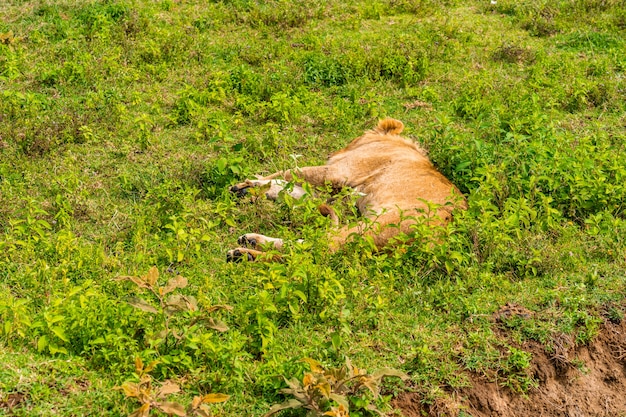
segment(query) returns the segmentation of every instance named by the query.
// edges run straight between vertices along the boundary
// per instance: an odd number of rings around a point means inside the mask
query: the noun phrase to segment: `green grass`
[[[136,378],[135,358],[160,361],[151,374],[157,382],[174,378],[184,390],[171,398],[186,405],[194,395],[222,392],[232,398],[211,408],[216,415],[261,415],[283,399],[284,378],[301,377],[307,366],[299,360],[308,356],[334,368],[350,358],[357,367],[403,369],[426,402],[468,383],[464,370],[485,374],[520,392],[534,386],[522,342],[531,338],[549,346],[563,332],[581,344],[591,341],[603,320],[621,320],[625,311],[626,97],[626,15],[620,1],[539,2],[533,1],[375,1],[145,1],[133,0],[33,1],[13,0],[0,5],[0,348],[6,368],[0,374],[0,412],[7,412],[8,396],[19,392],[25,398],[11,411],[18,415],[84,415],[95,409],[126,416],[137,406],[114,387]],[[428,245],[429,230],[415,229],[415,240],[388,254],[373,254],[367,242],[356,242],[340,253],[329,254],[323,239],[329,224],[315,210],[326,194],[296,202],[239,201],[227,192],[229,185],[255,174],[323,162],[328,153],[340,148],[386,115],[404,121],[407,135],[427,147],[433,162],[467,195],[470,209],[457,215],[441,246]],[[119,276],[141,276],[156,265],[163,284],[180,273],[190,282],[177,293],[197,299],[199,311],[180,310],[168,318],[169,335],[163,336],[166,315],[136,309],[126,302],[137,296],[157,306],[157,299]],[[288,249],[284,264],[226,264],[225,253],[245,231],[307,240]],[[497,323],[493,314],[507,302],[523,306],[534,315]],[[228,330],[220,333],[210,326],[211,320],[226,323]],[[389,381],[385,393],[402,391],[402,384]],[[351,221],[349,196],[341,209]],[[210,308],[227,304],[232,310]]]

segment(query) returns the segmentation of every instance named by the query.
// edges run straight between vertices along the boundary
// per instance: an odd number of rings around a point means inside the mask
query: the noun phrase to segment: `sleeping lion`
[[[304,181],[314,186],[322,186],[330,183],[335,190],[350,187],[358,193],[357,207],[364,219],[352,226],[338,227],[338,218],[333,209],[326,205],[320,206],[320,212],[329,217],[337,227],[329,235],[328,239],[331,251],[336,251],[354,236],[370,236],[378,249],[385,247],[392,238],[400,233],[409,233],[419,217],[427,217],[428,224],[443,225],[450,221],[453,209],[467,209],[467,204],[461,192],[432,165],[424,149],[412,141],[400,136],[404,126],[402,122],[389,118],[380,121],[376,127],[355,139],[344,148],[332,154],[325,165],[299,168],[275,173],[271,175],[243,182],[230,187],[232,192],[242,195],[252,187],[265,187],[267,198],[275,200],[283,189],[295,198],[300,198],[306,193],[299,184],[285,190],[287,183],[295,180]],[[242,247],[230,250],[227,255],[229,262],[244,258],[251,260],[261,259],[278,260],[280,256],[263,257],[262,247],[282,248],[284,240],[253,233],[240,236],[238,242]]]

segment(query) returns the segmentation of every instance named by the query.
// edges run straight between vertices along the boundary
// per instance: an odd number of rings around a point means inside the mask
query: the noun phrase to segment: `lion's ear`
[[[384,134],[390,134],[399,135],[403,131],[404,127],[403,123],[401,121],[391,118],[386,118],[379,121],[378,125],[375,130],[379,133]]]

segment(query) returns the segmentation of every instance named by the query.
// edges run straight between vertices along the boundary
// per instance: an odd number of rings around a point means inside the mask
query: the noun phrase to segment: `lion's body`
[[[460,191],[432,165],[423,149],[413,142],[398,135],[403,131],[403,123],[393,119],[385,119],[380,122],[376,128],[355,139],[343,149],[332,154],[326,165],[300,168],[294,171],[296,177],[318,187],[331,182],[334,188],[351,187],[361,195],[357,203],[359,211],[369,221],[362,221],[357,226],[340,228],[331,238],[331,249],[336,250],[354,234],[366,234],[372,237],[376,246],[380,248],[384,247],[390,239],[401,231],[407,233],[415,222],[416,216],[427,216],[432,224],[442,224],[449,221],[454,208],[466,209],[466,203]],[[279,177],[291,182],[293,176],[291,171],[277,173],[257,180],[249,180],[232,188],[235,192]]]

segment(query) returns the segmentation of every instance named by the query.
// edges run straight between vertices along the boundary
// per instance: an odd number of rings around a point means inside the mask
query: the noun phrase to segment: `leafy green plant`
[[[384,377],[396,377],[404,380],[409,379],[407,375],[399,371],[391,369],[382,369],[369,374],[363,369],[356,368],[346,357],[346,365],[335,369],[326,369],[318,362],[308,357],[302,360],[309,365],[311,371],[305,374],[301,382],[297,379],[285,380],[289,388],[283,388],[281,392],[295,397],[284,403],[275,405],[263,416],[268,417],[282,410],[303,408],[308,410],[308,415],[319,417],[323,416],[346,417],[351,415],[351,405],[353,413],[359,410],[373,412],[381,415],[385,415],[364,395],[364,391],[370,392],[372,400],[377,400],[380,396],[381,383]]]
[[[156,305],[141,297],[133,297],[128,300],[129,304],[138,309],[156,316],[161,324],[160,330],[154,335],[160,344],[172,339],[180,340],[183,336],[183,330],[172,328],[171,322],[175,313],[186,312],[195,312],[199,310],[197,299],[190,295],[172,294],[175,290],[185,288],[188,283],[187,279],[179,275],[171,279],[164,285],[158,285],[159,273],[157,267],[152,267],[147,274],[140,277],[132,276],[119,276],[116,280],[133,282],[141,290],[148,290],[152,297],[156,301]],[[229,328],[221,321],[208,317],[205,323],[207,327],[220,331],[225,331]],[[230,306],[215,306],[207,309],[208,313],[221,309],[232,310]]]

